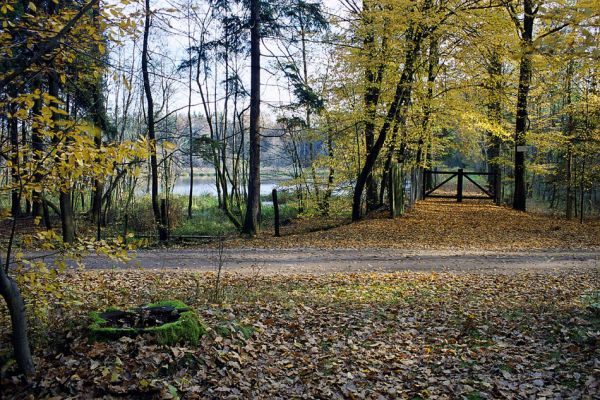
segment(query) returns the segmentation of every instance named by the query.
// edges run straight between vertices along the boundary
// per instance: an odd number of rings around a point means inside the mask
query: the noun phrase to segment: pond
[[[193,192],[194,196],[203,195],[210,195],[217,196],[217,189],[214,180],[204,178],[194,179]],[[173,188],[173,194],[180,195],[189,195],[190,178],[179,178],[176,182]],[[271,194],[272,190],[277,187],[278,182],[271,181],[261,182],[260,189],[260,195],[267,195]]]

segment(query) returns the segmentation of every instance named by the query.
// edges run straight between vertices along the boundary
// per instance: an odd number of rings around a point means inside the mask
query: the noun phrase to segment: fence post
[[[457,202],[462,202],[463,198],[463,170],[461,167],[458,171],[457,191]]]
[[[124,217],[123,228],[123,240],[124,244],[127,244],[128,228],[128,213],[125,213]]]
[[[272,191],[272,196],[274,211],[274,232],[275,230],[274,236],[279,238],[280,234],[280,220],[279,207],[277,194],[277,190],[274,188]]]
[[[496,205],[500,205],[501,203],[501,178],[500,171],[499,167],[496,167],[494,173],[494,201]]]
[[[390,218],[395,218],[395,211],[396,207],[395,200],[395,190],[396,185],[395,180],[395,163],[392,163],[389,174],[388,193],[388,197],[390,212]]]
[[[160,205],[161,217],[162,220],[161,223],[166,231],[167,233],[167,239],[168,239],[170,235],[169,222],[168,210],[167,199],[163,198]]]

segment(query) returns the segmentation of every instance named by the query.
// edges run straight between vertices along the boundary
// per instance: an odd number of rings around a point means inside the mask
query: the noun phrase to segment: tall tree
[[[518,210],[525,211],[526,207],[525,152],[528,115],[528,96],[531,84],[532,68],[533,44],[533,35],[534,23],[539,7],[534,7],[534,0],[523,0],[523,15],[522,22],[519,21],[514,7],[508,3],[508,10],[514,20],[520,35],[521,41],[521,54],[519,66],[519,80],[517,97],[515,131],[514,144],[515,148],[514,171],[514,181],[513,208]]]
[[[158,176],[157,145],[155,127],[154,105],[148,67],[149,51],[148,47],[151,22],[151,17],[150,0],[145,0],[145,11],[143,40],[141,65],[142,69],[144,91],[146,99],[146,104],[147,136],[149,141],[150,161],[151,197],[152,208],[155,222],[158,231],[159,241],[166,241],[168,238],[168,228],[165,223],[158,200]]]
[[[522,0],[522,15],[521,17],[515,2],[505,0],[504,5],[514,23],[520,38],[520,45],[519,80],[517,96],[514,144],[515,148],[514,169],[514,180],[513,209],[525,211],[527,193],[526,182],[525,159],[527,140],[527,134],[529,118],[528,109],[528,98],[531,84],[533,68],[532,61],[537,46],[542,39],[563,29],[569,25],[571,7],[566,7],[564,11],[559,9],[547,8],[545,17],[550,17],[550,27],[545,31],[541,33],[534,39],[534,24],[540,10],[543,5],[543,1],[529,0]]]
[[[260,0],[250,0],[250,37],[251,46],[250,50],[251,60],[250,116],[249,129],[249,161],[248,194],[246,205],[246,213],[243,228],[243,232],[249,235],[253,236],[257,234],[259,228],[260,218],[260,93],[261,71],[260,57],[261,25],[261,5]]]

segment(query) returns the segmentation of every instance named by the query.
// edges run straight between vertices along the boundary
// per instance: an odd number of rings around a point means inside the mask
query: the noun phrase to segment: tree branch
[[[60,44],[61,39],[73,28],[79,19],[85,14],[95,5],[100,1],[98,0],[90,0],[68,23],[64,25],[62,29],[54,36],[46,41],[41,43],[36,53],[29,59],[24,55],[15,59],[15,69],[0,81],[0,91],[2,91],[14,80],[21,75],[30,67],[41,61],[43,57],[57,48]]]

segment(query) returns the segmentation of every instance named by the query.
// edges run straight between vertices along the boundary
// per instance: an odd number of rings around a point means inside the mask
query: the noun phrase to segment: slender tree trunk
[[[566,82],[565,105],[567,109],[566,127],[565,132],[567,136],[567,151],[565,168],[566,190],[566,199],[565,212],[567,220],[573,218],[573,211],[575,207],[575,191],[573,188],[572,172],[573,168],[573,148],[574,122],[573,113],[571,109],[572,73],[573,75],[573,62],[571,61],[567,67]]]
[[[28,144],[27,143],[28,129],[26,121],[22,121],[21,124],[21,143],[24,145]],[[32,208],[32,204],[30,196],[25,199],[25,215],[31,215]],[[28,155],[24,152],[22,159],[23,165],[29,165],[29,160]]]
[[[28,339],[28,335],[27,322],[25,312],[25,306],[19,289],[16,283],[7,273],[4,269],[0,269],[0,293],[5,301],[11,318],[12,330],[12,341],[15,359],[18,367],[21,372],[28,375],[34,373],[35,369]]]
[[[188,60],[189,64],[188,79],[188,105],[187,109],[188,131],[189,153],[189,158],[188,156],[190,181],[189,190],[187,215],[188,219],[192,218],[193,195],[194,181],[193,154],[193,139],[192,112],[191,110],[192,106],[192,74],[193,70],[192,55],[192,47],[191,38],[192,34],[190,24],[191,17],[190,12],[192,3],[188,3],[187,17],[188,29]]]
[[[392,135],[390,139],[383,171],[380,188],[379,197],[379,204],[384,206],[385,190],[390,188],[391,171],[394,155],[398,155],[397,160],[399,162],[403,161],[404,157],[403,150],[396,152],[396,147],[398,132],[401,126],[404,132],[405,128],[405,119],[403,114],[402,116],[402,111],[397,113],[397,117],[392,130]],[[404,147],[401,139],[401,149],[405,148]],[[391,201],[389,203],[391,209]],[[388,189],[388,194],[391,194]],[[392,198],[389,195],[388,198]]]
[[[309,155],[311,175],[315,196],[316,205],[321,205],[321,200],[319,182],[315,164],[315,157],[316,159],[313,140],[311,133],[312,129],[312,120],[311,122],[312,113],[310,104],[306,104],[305,111],[306,130],[308,133],[308,137]],[[304,21],[301,12],[299,16],[301,47],[301,52],[303,75],[302,79],[305,86],[309,87],[307,54],[306,41],[307,41]]]
[[[528,94],[530,89],[532,70],[533,34],[533,29],[535,14],[533,7],[533,0],[524,0],[524,5],[523,28],[521,40],[521,54],[519,74],[519,81],[517,97],[516,123],[515,132],[515,165],[514,169],[515,181],[515,186],[513,198],[513,208],[517,210],[526,211],[526,198],[525,151],[518,151],[520,146],[526,146],[526,134],[528,127]]]
[[[188,87],[189,91],[188,96],[188,107],[187,111],[189,142],[189,159],[188,157],[190,176],[190,180],[188,202],[188,208],[187,212],[188,220],[192,218],[193,193],[194,181],[193,154],[193,136],[192,115],[191,111],[192,91],[192,65],[190,59]],[[191,52],[190,55],[191,58]]]
[[[249,164],[248,196],[246,210],[246,214],[243,228],[243,232],[252,236],[258,232],[260,220],[260,123],[260,29],[260,0],[250,0],[251,24],[251,77],[250,100],[250,133]]]
[[[334,153],[333,138],[333,134],[330,127],[330,129],[328,129],[327,138],[328,160],[329,164],[329,170],[327,182],[327,186],[324,195],[322,205],[322,213],[325,217],[329,215],[330,207],[330,199],[331,199],[334,181],[334,177],[335,171],[333,161],[334,163]]]
[[[98,151],[102,146],[102,137],[103,131],[106,135],[109,129],[104,101],[104,97],[102,92],[103,86],[102,77],[99,77],[94,83],[92,95],[92,115],[93,121],[98,129],[94,139],[94,145]],[[98,224],[98,240],[100,240],[101,211],[104,186],[103,181],[99,179],[95,179],[94,184],[91,213],[90,214],[92,223]],[[92,9],[92,21],[94,26],[98,33],[101,33],[101,28],[99,27],[98,20],[100,12],[98,3]],[[95,50],[100,55],[99,46],[96,43]]]
[[[33,179],[34,182],[39,182],[43,179],[39,170],[40,164],[42,160],[42,153],[44,149],[44,144],[38,128],[32,128],[31,136],[32,148],[33,153],[31,157],[36,170]],[[43,213],[42,200],[42,192],[35,190],[32,195],[32,218],[41,217]],[[31,113],[35,116],[39,115],[41,108],[41,99],[36,99]],[[40,87],[42,82],[38,79],[34,82],[36,87]]]
[[[102,84],[100,80],[95,84],[93,98],[93,110],[92,115],[94,122],[98,129],[94,139],[94,144],[97,150],[100,150],[102,146],[102,133],[108,131],[108,125],[106,113],[104,106],[104,100],[102,94]],[[95,179],[93,193],[91,215],[91,221],[96,224],[101,224],[102,220],[101,215],[102,203],[104,187],[104,183],[99,179]]]
[[[168,238],[168,227],[163,224],[163,217],[159,206],[158,197],[158,178],[157,145],[155,132],[154,109],[154,104],[151,89],[148,68],[148,43],[151,20],[150,0],[145,0],[145,18],[143,39],[142,56],[141,64],[142,68],[143,82],[144,89],[147,105],[147,116],[148,136],[150,148],[150,167],[151,189],[151,200],[155,223],[157,226],[159,241],[166,241]]]
[[[61,224],[63,235],[63,241],[67,243],[73,243],[75,240],[75,225],[74,216],[71,197],[71,191],[66,191],[68,192],[61,191],[59,196],[59,200],[61,216]]]
[[[401,107],[410,101],[412,90],[412,83],[414,76],[414,66],[420,47],[422,39],[422,32],[415,32],[415,27],[410,27],[407,33],[407,40],[410,46],[405,56],[404,68],[396,86],[395,94],[393,99],[389,106],[388,111],[383,124],[379,131],[379,135],[372,148],[367,154],[364,164],[358,177],[356,182],[353,196],[352,215],[352,220],[355,221],[361,218],[361,206],[362,194],[369,177],[372,173],[373,168],[386,139],[387,134]]]
[[[62,238],[65,243],[73,243],[75,239],[75,222],[71,199],[71,193],[72,191],[70,187],[62,187],[60,190],[59,199],[60,213],[62,232]],[[57,75],[53,72],[50,72],[48,80],[49,94],[57,99],[59,95],[59,84]],[[54,114],[53,117],[57,122],[59,118],[57,114]],[[55,141],[60,139],[56,137]]]
[[[431,137],[432,137],[430,120],[432,112],[432,107],[434,86],[438,71],[439,63],[439,38],[435,35],[431,35],[430,39],[428,57],[427,93],[424,106],[423,107],[423,118],[421,122],[421,137],[419,140],[419,144],[416,159],[417,166],[422,166],[423,159],[427,160],[427,151],[432,141]]]
[[[502,85],[501,79],[502,69],[502,65],[499,54],[494,50],[491,54],[489,59],[488,72],[490,80],[490,84],[488,110],[488,116],[492,122],[499,125],[501,122],[501,107]],[[500,163],[499,159],[501,152],[501,146],[502,142],[500,138],[491,132],[487,133],[490,143],[487,150],[488,166],[488,172],[492,175],[488,175],[488,186],[492,189],[494,193],[499,193],[501,184]],[[500,204],[500,196],[496,195],[496,203]]]
[[[19,187],[20,185],[20,180],[18,166],[20,162],[19,157],[19,149],[18,120],[14,117],[10,117],[8,121],[11,149],[11,159],[12,165],[11,170],[12,180],[11,201],[11,214],[13,218],[21,216],[20,193]],[[11,104],[12,111],[13,115],[17,110],[15,105]]]
[[[386,37],[383,38],[381,49],[382,54],[378,54],[375,48],[375,35],[373,31],[369,29],[363,41],[363,47],[367,50],[369,60],[378,57],[382,60],[376,67],[368,66],[365,70],[365,79],[367,83],[363,100],[365,111],[365,128],[364,132],[365,140],[365,150],[367,158],[372,151],[375,145],[375,130],[377,114],[377,107],[381,92],[381,84],[386,65],[383,57],[386,49]],[[366,193],[366,204],[367,212],[376,209],[378,206],[377,185],[373,176],[372,167],[365,179]],[[368,15],[369,11],[369,2],[365,1],[362,8],[365,12],[365,24],[368,26],[373,23]]]
[[[584,223],[584,207],[585,185],[585,169],[586,165],[585,161],[585,157],[583,157],[583,159],[581,163],[580,184],[580,213],[579,217],[580,223]]]

